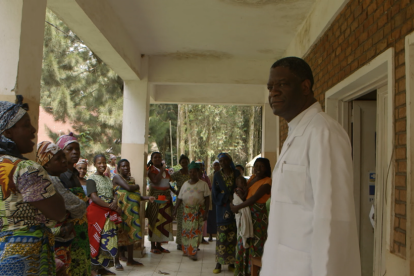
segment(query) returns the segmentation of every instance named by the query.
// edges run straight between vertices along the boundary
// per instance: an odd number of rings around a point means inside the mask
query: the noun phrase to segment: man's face
[[[283,118],[289,122],[299,114],[302,112],[307,100],[307,96],[310,92],[310,80],[301,80],[287,68],[283,67],[276,67],[271,69],[270,72],[269,80],[267,85],[269,93],[268,97],[270,105],[274,114]]]
[[[220,169],[220,164],[217,162],[213,164],[213,167],[214,171],[219,171]]]

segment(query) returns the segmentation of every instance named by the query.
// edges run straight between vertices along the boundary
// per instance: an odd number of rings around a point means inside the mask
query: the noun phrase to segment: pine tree
[[[97,56],[61,21],[48,9],[46,16],[42,74],[41,105],[48,112],[52,114],[57,121],[69,121],[78,135],[83,138],[89,136],[82,148],[82,156],[89,159],[98,153],[109,153],[120,154],[122,123],[123,101],[122,95],[123,81]],[[54,138],[58,135],[50,133],[49,136]]]

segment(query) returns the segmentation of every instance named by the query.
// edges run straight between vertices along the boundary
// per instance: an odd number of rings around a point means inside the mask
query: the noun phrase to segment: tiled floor
[[[143,263],[144,267],[127,267],[125,263],[121,262],[124,267],[124,271],[117,271],[113,268],[110,270],[117,273],[116,274],[121,276],[125,275],[132,276],[162,276],[159,271],[168,273],[172,276],[208,276],[217,275],[212,272],[215,267],[215,239],[207,245],[202,244],[198,253],[198,260],[194,261],[188,258],[182,256],[182,251],[178,251],[176,248],[176,242],[171,242],[162,246],[167,249],[172,253],[158,255],[150,253],[150,244],[147,238],[145,244],[147,251],[147,253],[144,258],[136,258],[136,260]],[[232,276],[233,272],[228,271],[228,267],[223,265],[222,271],[218,276]]]

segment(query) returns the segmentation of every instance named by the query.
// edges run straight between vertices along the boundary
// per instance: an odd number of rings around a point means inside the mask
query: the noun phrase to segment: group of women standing
[[[124,258],[129,266],[143,265],[133,260],[133,244],[142,239],[141,222],[139,215],[140,200],[149,200],[146,211],[151,252],[155,254],[170,253],[161,244],[173,240],[172,221],[175,214],[177,218],[177,249],[196,261],[198,248],[204,236],[216,234],[216,266],[213,272],[220,273],[223,265],[228,265],[230,270],[234,270],[236,275],[250,275],[250,256],[261,256],[267,235],[267,213],[265,204],[270,195],[270,164],[266,158],[258,158],[254,166],[255,173],[246,184],[248,192],[244,202],[236,206],[231,205],[235,191],[235,183],[240,174],[235,168],[230,155],[222,152],[214,164],[214,174],[207,177],[200,165],[184,156],[180,157],[181,170],[170,176],[162,161],[162,156],[159,152],[152,153],[147,172],[150,188],[148,197],[141,196],[138,186],[130,175],[130,163],[124,159],[118,162],[112,182],[107,175],[106,157],[100,153],[93,159],[97,171],[85,179],[87,161],[80,158],[80,149],[78,141],[72,134],[61,136],[56,144],[45,142],[39,143],[35,162],[28,160],[22,155],[33,151],[36,130],[31,124],[27,104],[23,104],[23,98],[18,95],[16,103],[0,102],[0,249],[0,275],[54,275],[56,271],[62,275],[103,275],[114,274],[106,269],[114,265],[118,271],[123,269],[118,259]],[[246,245],[238,234],[234,214],[246,206],[250,209],[255,232]],[[171,191],[179,195],[175,209],[172,204]],[[170,186],[171,181],[177,182],[178,191]],[[126,259],[118,249],[129,254]]]

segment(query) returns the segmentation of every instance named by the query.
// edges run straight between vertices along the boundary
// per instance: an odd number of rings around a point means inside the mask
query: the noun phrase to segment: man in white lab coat
[[[267,240],[265,244],[260,276],[361,276],[358,240],[354,207],[351,147],[347,133],[338,123],[322,111],[321,107],[314,97],[312,89],[313,79],[311,68],[304,60],[293,56],[276,61],[272,66],[268,83],[269,103],[275,115],[283,117],[288,123],[289,128],[287,137],[272,175],[272,192]]]

